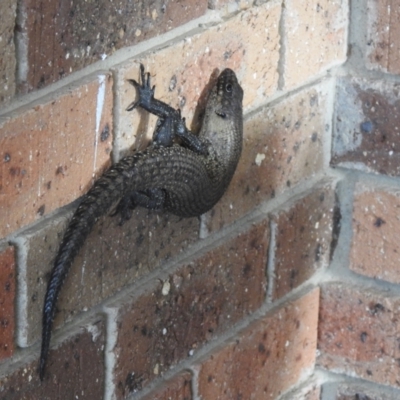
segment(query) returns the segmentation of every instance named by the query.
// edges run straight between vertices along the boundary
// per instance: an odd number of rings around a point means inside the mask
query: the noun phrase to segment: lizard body
[[[201,129],[198,136],[193,135],[186,127],[179,111],[154,98],[154,89],[150,85],[150,74],[145,75],[143,66],[141,66],[141,84],[131,79],[138,92],[138,100],[130,105],[127,110],[140,107],[160,117],[153,137],[153,144],[143,151],[125,157],[104,173],[82,199],[68,226],[54,263],[44,300],[42,327],[42,343],[39,370],[41,380],[43,380],[50,342],[52,325],[56,308],[56,303],[62,284],[73,261],[90,231],[99,217],[109,212],[115,202],[119,201],[116,211],[121,214],[121,221],[129,219],[133,208],[137,206],[158,210],[164,210],[183,217],[191,217],[198,216],[211,209],[221,197],[230,183],[241,154],[243,129],[242,108],[243,91],[238,82],[235,73],[229,69],[222,71],[209,94]],[[181,138],[182,146],[174,143],[175,137]]]

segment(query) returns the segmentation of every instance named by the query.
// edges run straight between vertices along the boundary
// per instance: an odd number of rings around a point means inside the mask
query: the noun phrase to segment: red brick
[[[289,0],[284,3],[284,19],[284,73],[283,77],[285,90],[296,87],[335,65],[342,63],[346,60],[347,44],[348,6],[347,1],[335,0],[324,0],[316,2],[312,0],[303,1]]]
[[[130,221],[119,227],[119,217],[105,216],[99,219],[77,256],[63,285],[57,304],[57,311],[54,327],[61,327],[75,315],[96,305],[155,269],[187,248],[198,239],[199,219],[182,219],[176,216],[151,213],[143,209],[134,212]],[[26,246],[26,275],[24,279],[27,300],[26,321],[20,325],[21,345],[27,346],[40,338],[41,328],[37,321],[41,320],[43,301],[53,261],[66,228],[70,215],[55,219],[38,229],[27,230],[18,240]]]
[[[14,309],[16,289],[15,254],[14,247],[8,246],[4,249],[0,250],[0,360],[13,356],[14,350],[15,318],[15,311]]]
[[[0,211],[2,215],[2,223],[0,229],[0,238],[33,221],[57,208],[70,202],[83,194],[90,187],[94,173],[98,174],[109,161],[109,154],[111,150],[112,110],[112,78],[107,75],[103,86],[99,77],[53,100],[44,103],[12,117],[0,124],[0,154],[2,167],[0,171]],[[96,119],[99,115],[98,128],[96,132]],[[100,113],[96,114],[98,106]]]
[[[0,103],[6,103],[14,97],[16,88],[16,54],[14,37],[15,21],[16,16],[17,0],[2,0],[0,7],[0,25],[1,29],[0,36],[0,52],[1,56],[0,61],[0,74],[1,78],[0,93]]]
[[[197,1],[189,0],[181,1],[173,0],[166,3],[160,0],[155,0],[150,3],[143,0],[132,2],[118,0],[111,2],[107,0],[76,2],[61,2],[54,0],[23,0],[23,7],[26,17],[22,28],[27,37],[27,63],[29,67],[24,85],[20,90],[28,91],[42,87],[106,57],[123,47],[134,45],[148,39],[159,35],[202,15],[207,9],[207,0]]]
[[[335,212],[335,193],[331,183],[322,187],[316,188],[312,193],[298,201],[287,210],[281,211],[273,217],[276,224],[275,277],[273,288],[273,298],[280,298],[310,278],[317,270],[328,266],[330,259],[331,243],[335,241],[335,236],[337,224]]]
[[[190,127],[194,130],[198,129],[198,118],[208,91],[210,76],[218,70],[229,67],[235,71],[241,84],[245,90],[243,103],[245,107],[263,104],[267,96],[275,93],[278,85],[279,35],[279,21],[281,10],[281,3],[274,1],[242,12],[222,23],[198,34],[177,42],[173,46],[167,47],[140,59],[152,75],[152,83],[156,85],[156,97],[176,108],[180,108]],[[117,89],[118,101],[124,107],[129,105],[135,97],[135,91],[127,80],[132,78],[138,79],[140,64],[129,62],[118,70],[120,85]],[[144,126],[143,114],[136,110],[131,113],[121,113],[119,124],[123,140],[120,144],[122,149],[130,148],[134,140],[133,136]],[[148,124],[149,132],[153,132],[157,118],[151,118]]]
[[[400,209],[400,195],[396,190],[390,191],[378,188],[374,189],[360,183],[356,185],[356,191],[354,200],[352,224],[353,226],[353,235],[350,256],[350,269],[358,273],[371,277],[386,280],[395,283],[400,283],[400,272],[398,267],[400,262],[400,254],[398,246],[398,239],[400,235],[400,228],[398,222],[398,217]]]
[[[396,176],[400,176],[400,102],[398,94],[400,89],[400,84],[381,80],[369,81],[361,79],[355,79],[339,78],[336,92],[332,154],[332,165],[349,167],[366,171]]]
[[[199,396],[205,399],[222,400],[239,399],[276,399],[280,394],[288,389],[313,368],[315,360],[317,333],[319,289],[314,289],[309,293],[277,310],[271,314],[253,323],[222,349],[213,354],[199,366]]]
[[[400,297],[393,295],[386,291],[382,293],[362,287],[348,286],[344,284],[332,284],[323,286],[321,293],[321,298],[319,332],[319,351],[318,364],[323,368],[353,376],[357,376],[378,383],[400,387],[399,374],[399,360],[400,356],[399,339]]]
[[[367,66],[371,69],[379,69],[389,73],[400,74],[400,45],[398,39],[400,36],[400,11],[397,0],[383,0],[379,1],[367,0],[368,15],[367,38]]]
[[[83,399],[102,399],[104,391],[104,366],[105,326],[102,321],[96,321],[80,333],[70,339],[54,350],[50,351],[46,374],[43,383],[40,382],[37,370],[38,360],[29,363],[4,378],[0,378],[0,389],[2,398],[9,400],[26,400]]]
[[[187,357],[205,342],[211,339],[217,333],[228,329],[242,317],[256,310],[264,301],[266,290],[265,270],[268,244],[267,222],[263,222],[223,244],[188,265],[184,265],[163,282],[159,282],[154,289],[140,296],[131,303],[120,307],[118,322],[118,335],[115,351],[116,360],[115,373],[115,382],[117,389],[117,398],[122,398],[135,390],[139,390],[158,375],[162,375],[168,368]]]
[[[325,164],[323,147],[325,141],[324,132],[330,121],[327,110],[329,102],[329,86],[322,84],[315,87],[306,89],[286,99],[274,106],[258,113],[247,120],[244,129],[244,149],[235,175],[224,197],[205,218],[209,232],[217,230],[244,215],[260,204],[272,198],[321,171]]]
[[[143,398],[143,400],[191,400],[192,398],[191,382],[192,378],[192,374],[186,371],[179,375],[163,383],[161,387],[153,391],[148,395]]]
[[[400,397],[400,392],[396,391],[391,388],[387,391],[390,393],[384,393],[382,389],[377,387],[376,389],[369,387],[364,386],[360,384],[341,384],[337,390],[335,399],[338,400],[388,400],[398,400]]]

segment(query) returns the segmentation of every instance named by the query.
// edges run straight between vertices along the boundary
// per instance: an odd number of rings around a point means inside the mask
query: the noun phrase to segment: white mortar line
[[[114,396],[116,387],[114,381],[114,376],[113,374],[115,366],[116,360],[114,349],[116,345],[118,336],[118,327],[117,323],[118,313],[118,308],[105,307],[103,308],[106,318],[106,343],[104,353],[105,375],[104,400],[114,400],[116,396]]]
[[[15,339],[18,346],[23,348],[28,347],[27,332],[29,327],[27,309],[28,311],[28,298],[27,291],[28,293],[27,280],[27,267],[28,239],[22,236],[14,238],[10,243],[16,247],[16,264],[17,268],[16,275],[16,303],[15,301],[16,311],[15,315],[16,319],[16,334]]]
[[[92,177],[96,176],[95,175],[97,162],[98,144],[100,132],[99,133],[100,128],[101,118],[103,113],[105,97],[105,87],[106,75],[99,75],[98,78],[99,84],[97,96],[96,111],[96,118],[95,133],[94,142],[95,144],[94,149],[94,153],[93,168]]]

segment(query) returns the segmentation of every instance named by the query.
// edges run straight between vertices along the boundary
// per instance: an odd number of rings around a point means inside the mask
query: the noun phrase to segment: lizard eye
[[[226,113],[222,111],[216,111],[216,114],[222,118],[225,119],[226,117]]]
[[[231,93],[233,88],[231,83],[227,83],[225,86],[225,88],[226,92]]]

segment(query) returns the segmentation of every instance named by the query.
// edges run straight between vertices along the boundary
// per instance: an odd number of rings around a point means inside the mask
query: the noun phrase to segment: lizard
[[[49,350],[53,321],[56,310],[56,302],[64,280],[74,259],[99,217],[108,213],[112,215],[120,214],[121,219],[120,224],[129,219],[134,208],[139,206],[154,210],[169,212],[181,217],[197,217],[211,209],[219,200],[226,190],[233,176],[241,154],[243,138],[243,114],[242,107],[243,91],[234,72],[229,67],[222,71],[211,88],[206,103],[204,115],[199,133],[195,135],[186,128],[185,119],[181,117],[180,111],[155,98],[155,86],[151,86],[150,73],[145,73],[144,67],[141,63],[139,83],[133,79],[128,81],[137,89],[137,100],[128,106],[127,112],[139,107],[158,117],[151,144],[143,151],[132,153],[113,165],[98,179],[84,196],[68,224],[53,265],[46,291],[43,309],[41,350],[39,364],[39,377],[43,381]]]

